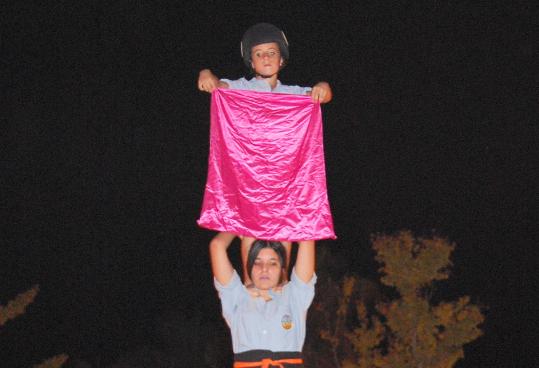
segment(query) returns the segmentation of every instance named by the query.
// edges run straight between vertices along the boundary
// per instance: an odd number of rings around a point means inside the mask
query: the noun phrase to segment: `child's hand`
[[[289,282],[285,280],[286,281],[284,281],[272,289],[274,293],[275,292],[281,293],[283,289],[283,287]]]
[[[332,97],[332,91],[330,85],[326,82],[320,82],[313,86],[311,93],[311,95],[313,102],[326,103],[331,101]]]
[[[253,298],[261,297],[261,295],[257,288],[251,283],[247,284],[245,284],[245,287],[250,296]]]
[[[198,82],[198,86],[199,90],[211,93],[218,88],[225,88],[229,86],[225,83],[220,81],[209,69],[203,69],[199,74]]]

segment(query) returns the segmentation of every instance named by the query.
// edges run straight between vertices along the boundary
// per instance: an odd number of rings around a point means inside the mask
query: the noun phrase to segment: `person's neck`
[[[270,76],[264,76],[257,74],[256,77],[256,79],[263,80],[267,82],[270,86],[273,91],[277,85],[278,80],[278,76],[277,74]]]

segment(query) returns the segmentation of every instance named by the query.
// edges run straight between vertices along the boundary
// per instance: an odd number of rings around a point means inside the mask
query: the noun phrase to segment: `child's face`
[[[254,262],[251,273],[251,277],[254,284],[259,290],[266,290],[278,286],[282,273],[282,266],[279,258],[276,252],[270,248],[262,248],[258,254]]]
[[[251,64],[256,73],[264,77],[270,77],[278,74],[279,70],[283,63],[283,60],[281,56],[279,47],[277,43],[272,42],[270,43],[265,43],[254,46],[251,51]]]

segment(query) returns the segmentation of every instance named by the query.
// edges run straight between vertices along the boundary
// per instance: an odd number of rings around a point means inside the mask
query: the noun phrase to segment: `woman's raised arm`
[[[221,232],[215,236],[210,243],[209,247],[212,270],[214,276],[221,285],[227,285],[230,281],[233,275],[234,269],[228,257],[227,250],[236,235],[231,233]]]
[[[315,268],[315,240],[309,240],[305,241],[298,241],[299,246],[295,266],[295,272],[298,277],[305,283],[309,282],[312,278],[314,274]]]

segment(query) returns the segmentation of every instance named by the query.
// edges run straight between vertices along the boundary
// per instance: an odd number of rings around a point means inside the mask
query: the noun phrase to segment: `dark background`
[[[328,189],[338,240],[319,243],[346,265],[337,270],[375,279],[377,266],[369,245],[369,234],[409,229],[420,235],[434,232],[457,243],[452,276],[441,289],[448,300],[465,294],[486,308],[485,335],[466,347],[466,357],[457,367],[530,367],[535,355],[530,322],[536,313],[527,279],[532,277],[537,254],[531,236],[537,229],[537,187],[532,181],[537,142],[537,72],[528,64],[536,50],[533,10],[524,3],[485,6],[433,1],[388,3],[330,2],[178,2],[170,1],[60,2],[17,2],[2,6],[1,51],[2,98],[0,304],[37,283],[42,291],[25,314],[0,329],[0,367],[28,366],[62,351],[95,367],[107,367],[123,353],[159,344],[156,332],[170,314],[179,313],[195,325],[201,319],[221,334],[224,330],[207,260],[207,244],[213,233],[196,226],[206,177],[209,124],[209,96],[196,90],[198,70],[208,67],[221,77],[238,78],[246,73],[239,52],[240,37],[249,26],[262,20],[280,26],[289,38],[291,59],[279,78],[286,84],[312,85],[321,79],[331,82],[335,99],[323,108]],[[189,339],[192,330],[177,328],[178,339]]]

